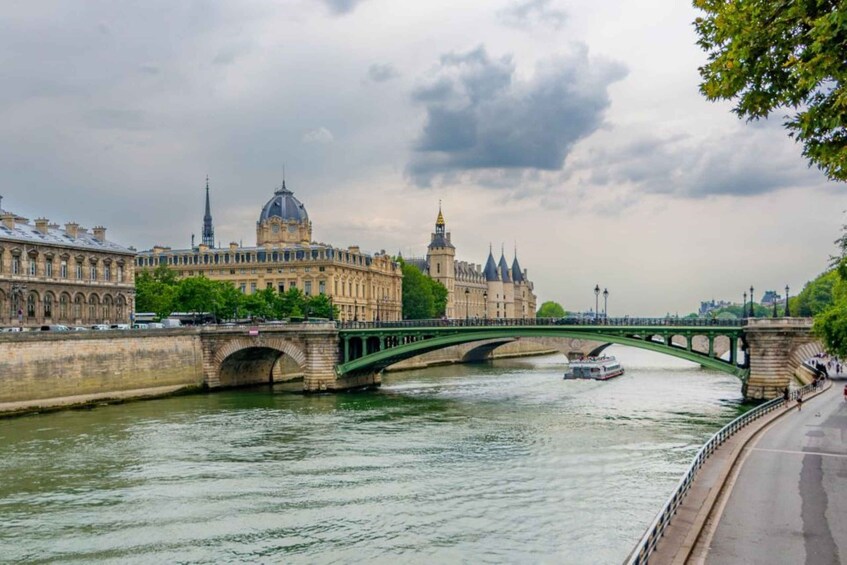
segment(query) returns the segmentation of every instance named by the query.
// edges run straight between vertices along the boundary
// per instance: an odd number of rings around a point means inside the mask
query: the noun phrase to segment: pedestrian
[[[844,398],[846,402],[847,400],[847,385],[845,385],[844,390]]]
[[[798,393],[797,398],[797,403],[798,411],[801,411],[803,402],[802,394]]]
[[[789,387],[785,387],[783,393],[783,400],[786,405],[787,406],[790,400],[790,396]],[[847,399],[847,385],[845,385],[845,399]]]

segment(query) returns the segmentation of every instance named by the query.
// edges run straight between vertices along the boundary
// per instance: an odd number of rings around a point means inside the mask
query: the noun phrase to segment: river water
[[[661,355],[616,346],[609,350],[621,359],[628,374],[609,382],[563,381],[564,359],[554,356],[388,374],[377,392],[303,396],[280,387],[195,395],[0,420],[0,562],[220,563],[224,562],[335,563],[367,562],[378,563],[621,563],[656,514],[704,439],[742,410],[739,380]]]

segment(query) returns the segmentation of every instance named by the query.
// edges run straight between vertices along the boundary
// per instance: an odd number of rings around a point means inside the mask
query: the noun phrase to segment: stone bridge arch
[[[280,373],[280,364],[286,357],[303,371],[306,369],[307,357],[303,347],[293,340],[280,337],[245,337],[232,338],[218,343],[211,343],[208,362],[204,362],[205,382],[211,387],[233,387],[253,384],[272,383]]]

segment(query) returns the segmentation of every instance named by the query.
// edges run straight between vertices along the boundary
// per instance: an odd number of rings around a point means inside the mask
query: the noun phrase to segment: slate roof
[[[14,230],[10,230],[0,223],[0,240],[13,241],[25,243],[61,246],[95,251],[134,255],[136,252],[110,241],[98,241],[91,232],[81,233],[80,231],[75,239],[64,230],[59,228],[52,224],[47,229],[47,233],[43,233],[37,230],[36,225],[16,222]]]

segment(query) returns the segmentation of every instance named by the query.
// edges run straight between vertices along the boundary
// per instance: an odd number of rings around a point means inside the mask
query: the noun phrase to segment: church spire
[[[203,221],[202,243],[210,248],[215,248],[215,240],[212,216],[211,213],[209,187],[209,178],[207,174],[206,178],[205,195],[205,213]]]

